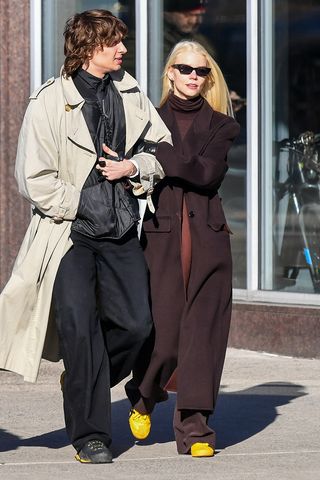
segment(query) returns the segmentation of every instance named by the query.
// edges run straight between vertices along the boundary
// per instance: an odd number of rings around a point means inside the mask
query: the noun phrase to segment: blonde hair
[[[208,76],[206,76],[203,88],[201,94],[213,109],[219,112],[233,116],[232,106],[228,88],[226,82],[219,66],[203,46],[197,42],[193,41],[182,41],[177,43],[170,53],[163,71],[163,83],[162,94],[160,102],[161,107],[166,101],[169,95],[173,90],[173,86],[168,76],[168,71],[171,66],[176,63],[176,59],[178,55],[186,51],[191,51],[204,56],[206,60],[206,66],[212,69],[211,70]]]

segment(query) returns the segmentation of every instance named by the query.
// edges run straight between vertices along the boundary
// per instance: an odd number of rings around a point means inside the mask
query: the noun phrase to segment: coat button
[[[191,210],[188,214],[189,217],[192,218],[195,216],[194,212],[192,211]]]

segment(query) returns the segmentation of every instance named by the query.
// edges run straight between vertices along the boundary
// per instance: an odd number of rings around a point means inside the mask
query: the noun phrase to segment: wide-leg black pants
[[[72,443],[78,452],[89,439],[101,439],[107,446],[111,443],[110,394],[110,387],[118,383],[130,373],[137,355],[143,343],[150,333],[152,323],[149,307],[147,269],[142,250],[135,229],[118,241],[92,239],[72,231],[73,247],[64,255],[58,270],[53,292],[53,301],[62,357],[66,371],[63,388],[65,420],[67,432]]]

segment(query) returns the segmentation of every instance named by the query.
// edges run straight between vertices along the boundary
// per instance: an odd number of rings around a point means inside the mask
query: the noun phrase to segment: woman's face
[[[200,76],[194,69],[188,74],[180,73],[179,69],[172,66],[170,66],[167,73],[168,77],[173,84],[174,94],[184,100],[193,98],[200,95],[206,80],[206,76]],[[207,67],[206,59],[204,55],[190,51],[178,53],[175,61],[175,65],[186,65],[194,68],[203,67]]]

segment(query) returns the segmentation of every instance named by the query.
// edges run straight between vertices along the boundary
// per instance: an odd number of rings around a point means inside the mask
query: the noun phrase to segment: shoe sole
[[[75,456],[75,459],[81,463],[93,463],[89,460],[86,460],[81,458],[77,453]]]
[[[149,434],[149,433],[145,436],[138,436],[133,433],[131,429],[131,432],[134,438],[138,440],[144,440],[148,438]]]
[[[109,461],[100,461],[94,462],[90,460],[88,460],[81,458],[77,453],[75,456],[75,459],[81,463],[88,464],[98,464],[113,463],[112,459]]]
[[[211,453],[205,451],[201,451],[201,450],[197,452],[190,455],[194,458],[198,458],[213,457],[215,452]]]
[[[205,454],[200,454],[192,455],[192,458],[209,458],[214,456],[214,454],[207,454],[203,453]]]

